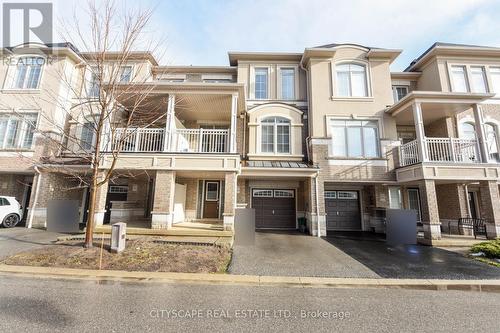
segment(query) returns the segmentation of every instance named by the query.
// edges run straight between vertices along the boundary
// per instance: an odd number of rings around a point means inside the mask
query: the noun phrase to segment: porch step
[[[233,231],[216,230],[206,229],[194,229],[178,227],[175,227],[171,229],[155,229],[143,228],[127,227],[126,233],[130,235],[148,235],[155,236],[153,235],[162,236],[179,236],[202,237],[233,237]],[[106,225],[102,226],[96,226],[95,233],[103,233],[107,234],[111,233],[111,227]]]

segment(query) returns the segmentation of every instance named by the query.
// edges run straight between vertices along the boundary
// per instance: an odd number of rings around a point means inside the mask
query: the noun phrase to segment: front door
[[[203,218],[219,218],[220,190],[220,181],[205,181],[204,199],[203,214]]]
[[[469,192],[468,193],[468,201],[470,212],[471,218],[478,218],[477,210],[476,197],[475,193],[471,191]]]

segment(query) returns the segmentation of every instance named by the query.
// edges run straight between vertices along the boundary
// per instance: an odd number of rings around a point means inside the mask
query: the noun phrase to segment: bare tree
[[[75,85],[75,73],[69,74],[63,67],[58,71],[57,78],[68,88],[68,98],[62,100],[60,90],[46,93],[35,97],[18,97],[23,99],[30,98],[29,104],[35,106],[45,102],[55,103],[64,114],[63,117],[70,120],[71,126],[68,121],[60,122],[52,115],[41,113],[42,121],[49,124],[65,135],[62,140],[47,133],[40,133],[49,143],[43,155],[46,163],[40,165],[45,170],[62,174],[72,180],[70,188],[88,187],[90,191],[85,242],[85,247],[93,247],[97,193],[100,188],[109,182],[116,175],[115,168],[121,152],[132,144],[139,128],[165,127],[165,118],[166,98],[154,98],[151,93],[155,88],[155,84],[146,68],[136,67],[134,71],[128,71],[127,65],[134,61],[146,58],[159,51],[163,40],[157,36],[153,39],[149,30],[152,14],[152,9],[126,9],[118,6],[111,0],[107,0],[97,3],[89,0],[83,19],[81,13],[74,14],[71,22],[61,22],[63,39],[76,46],[83,61],[77,67],[79,79]],[[166,133],[159,134],[148,139],[159,142],[165,140]],[[34,122],[26,118],[24,121]],[[142,66],[147,67],[145,61]]]

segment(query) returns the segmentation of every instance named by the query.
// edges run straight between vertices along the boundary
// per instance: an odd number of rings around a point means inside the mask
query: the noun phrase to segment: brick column
[[[106,201],[108,190],[108,183],[106,183],[96,189],[96,200],[95,204],[94,223],[95,226],[103,225],[105,213],[106,213]],[[98,182],[100,182],[104,177],[104,173],[100,173],[98,176]]]
[[[236,204],[237,180],[237,173],[225,173],[225,184],[224,191],[225,189],[224,200],[224,205],[223,220],[224,230],[234,230],[234,220]]]
[[[419,185],[420,196],[422,215],[422,221],[424,229],[424,238],[430,240],[434,240],[441,239],[441,232],[440,228],[441,224],[440,222],[438,205],[437,200],[435,184],[434,180],[423,180]]]
[[[480,188],[481,216],[486,222],[487,236],[490,240],[500,236],[500,198],[499,189],[498,185],[496,181],[481,181],[480,184]]]
[[[153,229],[169,229],[172,227],[175,186],[175,171],[168,171],[158,170],[156,173],[154,188],[154,193],[152,217],[151,225]]]

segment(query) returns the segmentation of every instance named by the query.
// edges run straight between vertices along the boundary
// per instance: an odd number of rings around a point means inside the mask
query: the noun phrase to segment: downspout
[[[30,214],[26,228],[32,228],[32,224],[37,203],[40,185],[42,178],[41,180],[42,175],[37,166],[34,166],[34,169],[37,174],[37,180],[36,184],[35,193],[33,201],[32,206],[29,213]]]
[[[318,182],[319,170],[316,174],[315,179],[315,189],[316,207],[317,225],[317,237],[321,237],[320,227],[319,214],[319,201],[318,186]]]

